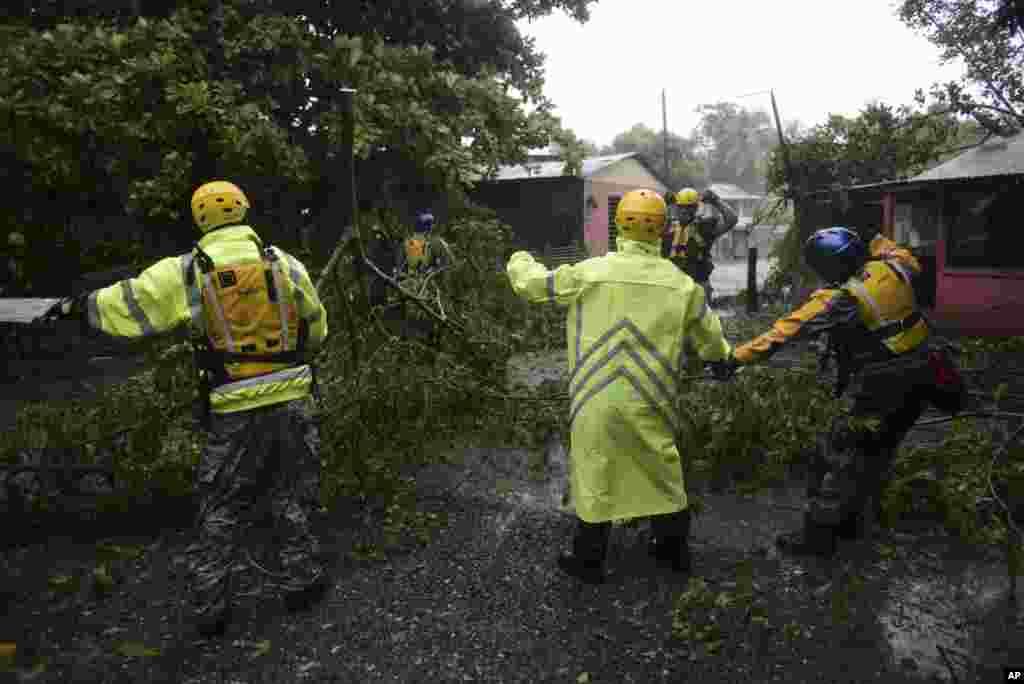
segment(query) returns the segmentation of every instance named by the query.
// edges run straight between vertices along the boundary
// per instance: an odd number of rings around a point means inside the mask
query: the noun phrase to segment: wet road
[[[741,261],[717,262],[711,276],[711,283],[717,296],[734,296],[747,287],[748,271],[748,265],[746,260]],[[759,289],[763,287],[771,266],[774,260],[766,259],[759,259],[757,265],[757,271],[756,275]]]

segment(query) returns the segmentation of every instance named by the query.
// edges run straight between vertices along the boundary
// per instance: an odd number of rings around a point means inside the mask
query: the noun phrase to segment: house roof
[[[721,198],[725,200],[758,199],[763,199],[763,195],[750,194],[738,186],[733,184],[723,183],[712,183],[709,187]]]
[[[500,166],[496,175],[490,180],[497,181],[522,180],[527,179],[564,177],[564,161],[537,161],[519,165]],[[586,158],[582,161],[581,178],[587,178],[599,171],[617,162],[634,157],[661,181],[659,174],[648,166],[636,152],[621,154]]]
[[[953,159],[910,179],[915,182],[977,178],[979,177],[1024,174],[1024,131],[1010,138],[999,138],[968,150]]]

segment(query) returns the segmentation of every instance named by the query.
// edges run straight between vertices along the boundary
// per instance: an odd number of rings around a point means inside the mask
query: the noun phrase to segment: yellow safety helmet
[[[242,221],[251,205],[242,190],[232,183],[218,180],[206,183],[198,188],[194,193],[191,200],[191,207],[195,223],[204,234],[214,228]]]
[[[619,202],[616,211],[615,220],[622,238],[648,242],[660,242],[667,215],[667,207],[663,198],[655,191],[647,189],[638,189],[626,193]]]
[[[10,232],[7,241],[9,247],[22,248],[26,247],[26,241],[24,235],[19,232]]]
[[[700,197],[698,192],[693,188],[684,188],[677,193],[675,197],[676,204],[680,206],[696,206],[699,202]]]

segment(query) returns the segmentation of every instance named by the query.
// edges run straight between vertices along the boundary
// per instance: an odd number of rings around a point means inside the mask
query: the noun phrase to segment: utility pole
[[[668,143],[667,114],[665,89],[663,89],[662,94],[663,126],[663,139],[664,161],[664,173],[666,182],[668,181],[670,164],[669,166]]]

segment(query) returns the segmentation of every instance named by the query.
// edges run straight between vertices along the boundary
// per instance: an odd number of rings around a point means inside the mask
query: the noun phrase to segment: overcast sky
[[[640,122],[658,130],[662,128],[661,91],[666,90],[669,130],[688,136],[699,118],[693,111],[696,105],[726,100],[752,108],[771,108],[767,94],[739,99],[741,95],[774,88],[783,121],[796,119],[807,126],[823,122],[829,113],[853,114],[874,98],[895,105],[912,103],[915,88],[927,89],[933,81],[959,77],[963,67],[957,63],[940,67],[938,49],[899,21],[892,0],[777,0],[771,1],[601,0],[591,7],[591,20],[582,26],[560,13],[532,22],[519,22],[521,32],[536,39],[536,47],[547,56],[545,93],[557,106],[556,113],[579,137],[607,145],[615,135]]]

